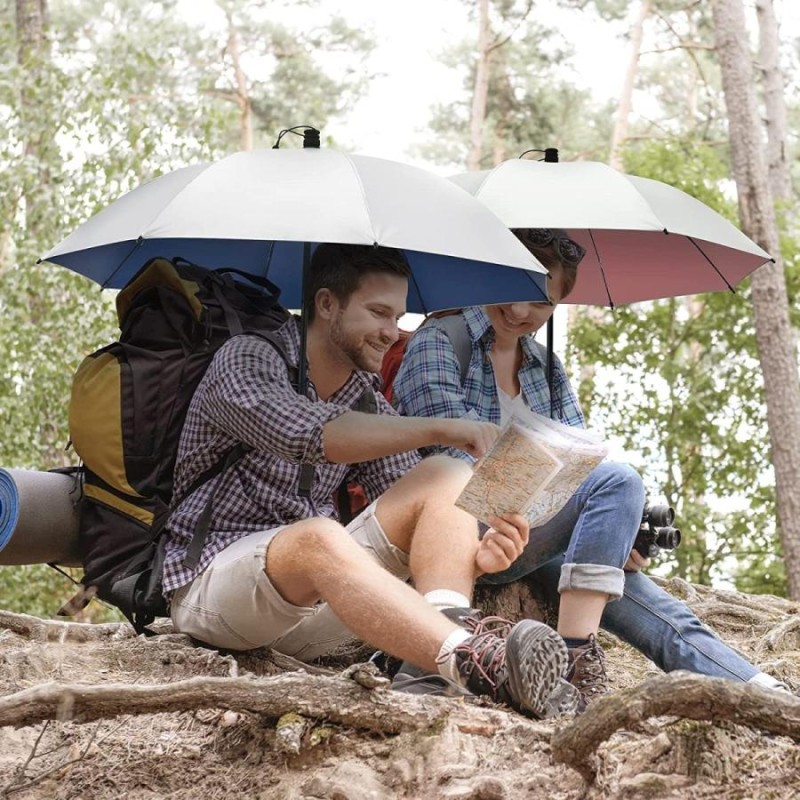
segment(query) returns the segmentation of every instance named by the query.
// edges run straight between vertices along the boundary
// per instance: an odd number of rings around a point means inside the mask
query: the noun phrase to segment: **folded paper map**
[[[587,430],[564,425],[532,412],[516,413],[485,456],[476,465],[474,473],[455,504],[487,524],[489,516],[518,511],[527,517],[532,528],[542,525],[558,513],[592,471],[607,455],[608,447],[597,435]]]

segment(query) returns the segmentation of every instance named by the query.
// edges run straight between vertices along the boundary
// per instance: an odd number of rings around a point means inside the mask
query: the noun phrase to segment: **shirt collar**
[[[480,306],[464,308],[463,314],[471,340],[473,344],[482,340],[489,343],[494,341],[494,331],[489,317],[484,307]],[[543,352],[543,346],[536,342],[533,335],[527,335],[521,338],[521,344],[523,352],[523,363],[536,362],[544,367]]]

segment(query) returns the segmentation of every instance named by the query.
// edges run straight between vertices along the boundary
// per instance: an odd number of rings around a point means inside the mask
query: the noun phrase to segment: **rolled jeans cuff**
[[[625,579],[623,570],[612,566],[597,564],[571,563],[564,563],[561,568],[560,578],[558,588],[559,593],[567,591],[593,591],[608,594],[610,600],[618,600],[623,594]]]

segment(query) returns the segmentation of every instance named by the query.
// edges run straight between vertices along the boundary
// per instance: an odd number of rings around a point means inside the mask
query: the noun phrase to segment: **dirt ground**
[[[733,702],[715,695],[702,699],[703,685],[729,682],[700,681],[700,702],[678,696],[674,707],[659,707],[659,691],[675,691],[647,660],[611,636],[602,633],[613,693],[581,717],[532,722],[510,711],[451,700],[408,698],[372,685],[362,671],[342,678],[341,664],[286,674],[301,667],[265,652],[233,655],[208,650],[177,634],[136,638],[126,626],[94,626],[97,635],[89,637],[62,623],[46,623],[0,611],[0,724],[0,797],[112,800],[249,798],[267,800],[380,800],[384,798],[463,800],[618,798],[713,798],[717,800],[800,798],[800,749],[786,733],[800,737],[800,700],[756,689]],[[713,591],[674,580],[666,588],[687,600],[701,618],[758,665],[800,690],[800,622],[797,605],[779,599]],[[583,754],[594,778],[589,784],[574,767],[555,760],[556,737],[580,726],[596,737]],[[597,734],[614,708],[621,722],[607,735]],[[680,703],[699,709],[696,720]],[[635,694],[642,685],[652,687],[648,695]],[[185,680],[214,679],[184,687]],[[739,724],[748,713],[757,721],[745,724]]]

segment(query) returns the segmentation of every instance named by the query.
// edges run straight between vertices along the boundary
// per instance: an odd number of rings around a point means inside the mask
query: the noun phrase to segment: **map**
[[[487,524],[490,516],[517,511],[527,517],[532,529],[545,523],[558,513],[592,471],[608,454],[608,446],[595,434],[586,430],[564,425],[532,412],[522,415],[517,412],[488,452],[476,465],[474,473],[457,500],[456,505]]]

